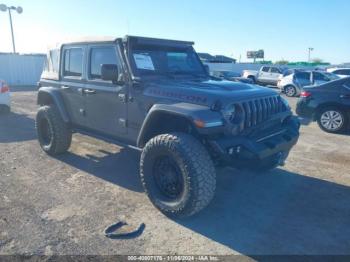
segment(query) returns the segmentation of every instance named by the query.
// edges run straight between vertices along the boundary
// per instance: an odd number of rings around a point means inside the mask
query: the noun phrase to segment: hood
[[[203,81],[189,80],[162,80],[158,82],[151,82],[146,84],[145,95],[162,98],[179,101],[197,104],[210,106],[215,102],[219,101],[225,105],[234,102],[238,102],[268,96],[274,96],[278,94],[277,92],[269,88],[262,87],[257,85],[223,80],[207,80]]]

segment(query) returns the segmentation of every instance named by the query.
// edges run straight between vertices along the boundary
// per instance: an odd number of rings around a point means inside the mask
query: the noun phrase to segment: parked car
[[[240,74],[235,72],[229,71],[216,71],[211,74],[211,75],[215,77],[217,77],[226,80],[236,82],[240,82],[244,83],[253,84],[253,82],[251,79],[242,77],[241,76]]]
[[[327,71],[328,72],[335,74],[342,78],[346,77],[350,77],[350,68],[328,68]]]
[[[299,116],[309,118],[317,122],[321,129],[327,132],[334,133],[341,132],[349,128],[350,110],[350,78],[345,78],[330,82],[317,86],[305,87],[301,94],[297,104],[296,112]]]
[[[36,118],[36,126],[39,143],[43,151],[52,156],[66,152],[70,147],[73,132],[79,132],[141,150],[140,167],[140,177],[146,193],[153,204],[165,214],[174,217],[191,216],[207,206],[213,197],[216,189],[216,176],[215,165],[233,166],[258,170],[268,170],[283,164],[299,136],[299,123],[285,100],[273,90],[259,86],[212,79],[207,72],[195,51],[191,42],[128,36],[124,38],[93,39],[64,43],[59,48],[48,53],[48,60],[55,64],[45,68],[40,81],[41,86],[38,92],[37,102],[40,106]],[[51,56],[59,58],[54,60]]]
[[[244,70],[242,73],[242,77],[250,79],[255,83],[262,85],[272,85],[276,86],[278,81],[281,77],[286,69],[286,68],[274,66],[262,66],[259,71],[251,70]]]
[[[6,113],[10,111],[10,91],[9,86],[4,82],[6,81],[0,80],[0,112],[3,113],[5,112]]]
[[[331,73],[320,71],[313,71],[295,70],[291,73],[279,79],[277,85],[281,92],[286,94],[286,96],[290,97],[299,96],[302,90],[305,86],[319,85],[327,82],[339,79],[338,76]]]

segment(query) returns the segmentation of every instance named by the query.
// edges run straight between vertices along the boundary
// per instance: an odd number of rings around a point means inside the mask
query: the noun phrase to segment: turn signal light
[[[300,95],[300,97],[306,98],[311,96],[311,93],[307,91],[302,91]]]
[[[0,93],[4,93],[9,92],[9,87],[6,85],[2,85],[0,89]]]

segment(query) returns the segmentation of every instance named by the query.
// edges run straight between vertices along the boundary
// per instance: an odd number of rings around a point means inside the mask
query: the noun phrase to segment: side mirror
[[[112,81],[113,83],[117,83],[118,81],[119,72],[118,71],[118,66],[114,64],[102,64],[101,67],[101,76],[102,80],[108,81]]]

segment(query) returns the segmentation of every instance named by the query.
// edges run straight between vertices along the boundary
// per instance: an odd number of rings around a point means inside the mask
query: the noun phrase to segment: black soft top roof
[[[125,36],[125,38],[123,40],[124,42],[128,42],[132,44],[143,45],[158,45],[162,46],[179,47],[189,47],[195,44],[193,43],[195,42],[185,41],[174,40],[164,39],[153,38],[134,36]]]

